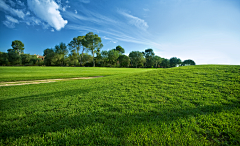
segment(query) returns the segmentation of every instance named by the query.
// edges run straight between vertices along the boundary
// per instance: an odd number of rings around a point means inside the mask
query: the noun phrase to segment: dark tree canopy
[[[161,67],[165,68],[169,68],[170,66],[170,61],[167,59],[163,59],[160,65]]]
[[[176,66],[181,64],[181,59],[180,59],[176,57],[172,57],[170,60],[170,67],[176,67]]]
[[[184,60],[181,65],[183,66],[190,65],[196,65],[194,61],[190,59],[186,60]]]
[[[24,45],[21,41],[17,40],[14,40],[16,41],[12,41],[12,45],[11,45],[13,49],[17,51],[20,55],[21,52],[22,54],[24,49]]]
[[[124,55],[120,55],[119,58],[119,62],[121,67],[128,67],[130,63],[130,58],[128,56]]]
[[[149,48],[150,49],[146,49],[144,53],[146,60],[146,67],[152,67],[155,63],[153,57],[154,59],[155,52],[154,54],[153,49]]]
[[[155,55],[153,49],[149,48],[142,52],[138,51],[132,51],[128,56],[124,55],[125,51],[123,47],[119,45],[115,48],[109,51],[101,51],[103,46],[101,38],[96,34],[90,32],[86,34],[87,35],[74,37],[67,45],[65,43],[61,43],[57,45],[53,48],[48,48],[43,51],[43,56],[37,55],[23,54],[24,44],[18,40],[12,41],[12,49],[8,49],[6,53],[0,51],[0,65],[36,65],[59,66],[85,66],[112,67],[112,65],[115,67],[144,67],[153,68],[153,67],[160,68],[158,67],[165,68],[192,65],[196,64],[193,60],[189,59],[182,62],[180,58],[174,57],[168,59]],[[90,54],[88,54],[90,50]]]
[[[55,50],[51,49],[48,48],[44,50],[44,55],[43,53],[44,56],[54,53],[54,51]]]
[[[117,52],[118,50],[120,54],[126,53],[125,52],[124,48],[122,48],[119,44],[116,48]]]
[[[60,44],[55,46],[55,53],[57,53],[65,56],[66,55],[68,54],[68,50],[66,44],[61,42]]]

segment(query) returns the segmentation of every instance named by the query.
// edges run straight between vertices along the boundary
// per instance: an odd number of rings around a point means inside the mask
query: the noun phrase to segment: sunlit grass
[[[27,66],[25,67],[0,67],[0,82],[11,81],[31,80],[48,79],[65,78],[82,77],[103,76],[109,76],[123,74],[134,73],[148,71],[153,69],[133,68],[106,68],[94,67],[96,68],[90,67],[47,67],[31,66]]]
[[[0,123],[1,129],[0,136],[2,145],[113,145],[222,145],[240,145],[240,106],[239,102],[240,94],[240,66],[191,66],[189,67],[184,67],[154,70],[146,72],[126,74],[121,74],[88,80],[77,80],[34,85],[29,85],[9,87],[0,87],[0,100],[1,110]]]

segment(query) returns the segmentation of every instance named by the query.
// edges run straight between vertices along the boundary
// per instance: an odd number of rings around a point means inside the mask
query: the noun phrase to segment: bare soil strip
[[[11,86],[24,85],[33,84],[48,83],[60,81],[67,81],[71,80],[86,79],[91,79],[96,78],[103,77],[105,76],[95,76],[93,77],[83,77],[73,78],[57,79],[52,79],[40,80],[24,81],[8,82],[0,82],[0,87],[3,86]]]

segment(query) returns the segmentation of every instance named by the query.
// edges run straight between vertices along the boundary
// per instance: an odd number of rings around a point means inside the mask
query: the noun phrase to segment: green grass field
[[[30,66],[28,67],[0,67],[0,82],[11,81],[31,80],[48,79],[65,78],[82,77],[103,76],[109,76],[116,75],[133,73],[142,72],[148,71],[153,69],[128,68],[115,68],[95,67],[96,68],[90,67],[46,67]]]
[[[214,65],[203,65],[201,66],[193,66],[165,69],[156,69],[152,70],[140,69],[135,70],[129,69],[121,69],[111,74],[111,71],[118,69],[87,68],[93,71],[85,74],[87,76],[92,76],[104,75],[107,77],[84,80],[80,80],[62,81],[54,83],[31,85],[0,87],[0,131],[0,145],[175,145],[240,145],[240,66]],[[24,67],[8,68],[1,68],[1,77],[1,81],[35,79],[39,77],[33,73],[43,69],[39,67],[34,67],[34,71],[27,73],[30,77],[23,76],[26,72]],[[82,76],[81,70],[86,68],[69,68],[71,71],[66,70],[66,75],[60,73],[55,77]],[[55,78],[54,73],[51,71],[40,77],[39,78]],[[60,68],[48,67],[48,70],[55,70],[57,73]],[[11,72],[13,79],[7,74]],[[109,72],[110,76],[106,76]]]

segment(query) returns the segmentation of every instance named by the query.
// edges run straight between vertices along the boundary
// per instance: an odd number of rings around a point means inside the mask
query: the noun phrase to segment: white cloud
[[[45,24],[44,22],[40,23],[42,24],[43,29],[48,29],[50,27],[49,24]]]
[[[15,24],[20,22],[16,19],[8,15],[7,15],[5,16],[7,20],[3,21],[3,24],[9,28],[15,28]]]
[[[150,10],[146,8],[143,8],[143,10],[147,12],[148,11]]]
[[[20,22],[16,19],[8,15],[4,16],[6,17],[8,21],[15,23],[19,23]]]
[[[8,0],[8,1],[13,8],[15,5],[15,4],[12,0]]]
[[[18,16],[20,18],[24,19],[25,15],[22,10],[14,9],[12,8],[3,1],[0,1],[0,10],[3,9],[1,10],[7,11],[13,15]]]
[[[75,12],[76,15],[78,13],[76,9]]]
[[[52,27],[51,32],[54,32],[54,29]]]
[[[90,0],[79,0],[80,2],[85,3],[90,3]]]
[[[102,37],[102,38],[107,40],[111,40],[111,39],[105,36]]]
[[[118,13],[124,16],[128,19],[130,24],[134,25],[138,28],[142,30],[146,30],[149,26],[148,26],[147,22],[144,21],[144,20],[129,14],[123,11],[119,11],[121,10],[117,11],[120,12]]]
[[[13,13],[19,17],[20,18],[24,19],[25,15],[22,10],[14,9],[12,9],[12,13]]]
[[[38,17],[46,22],[51,26],[55,28],[55,29],[59,31],[60,30],[65,27],[65,26],[68,22],[68,21],[63,19],[59,11],[60,7],[55,1],[51,0],[28,0],[28,6],[31,11]]]
[[[59,4],[61,4],[61,0],[57,0],[55,1]]]
[[[41,21],[38,19],[34,17],[31,17],[31,22],[32,20],[34,26],[34,24],[39,25],[41,24]]]
[[[63,12],[66,11],[67,8],[69,8],[71,7],[67,5],[61,8],[63,9],[61,9]]]
[[[67,0],[66,3],[69,3],[69,1]]]
[[[26,15],[30,15],[30,14],[29,10],[26,14]]]
[[[16,0],[17,4],[21,6],[24,6],[24,3],[19,0]]]
[[[25,21],[24,22],[28,25],[34,25],[32,26],[36,25],[40,25],[44,23],[40,21],[42,20],[40,20],[37,18],[32,16],[30,17],[26,17]]]
[[[92,23],[93,25],[93,23],[101,25],[112,24],[113,24],[117,25],[118,23],[118,22],[110,18],[105,16],[88,10],[84,8],[82,8],[81,11],[85,16],[81,15],[76,13],[76,10],[75,13],[71,12],[65,12],[64,15],[66,17],[69,19],[70,19],[76,23],[82,23],[82,21],[88,21]]]
[[[11,28],[15,28],[15,23],[13,23],[9,21],[3,21],[3,23],[6,27]]]
[[[107,36],[111,37],[111,40],[116,40],[121,41],[134,43],[139,44],[149,45],[160,46],[158,43],[152,41],[142,37],[139,37],[139,34],[138,37],[134,37],[132,32],[129,36],[127,33],[126,33],[119,31],[111,29],[106,30],[108,31],[100,30],[99,31],[99,32],[107,35]],[[77,25],[68,25],[67,28],[69,29],[85,31],[98,32],[98,30],[92,27],[81,26]],[[110,41],[110,38],[106,37],[103,38],[107,40],[109,39]]]
[[[119,42],[117,41],[111,41],[109,42],[115,43]]]

